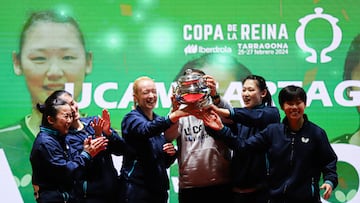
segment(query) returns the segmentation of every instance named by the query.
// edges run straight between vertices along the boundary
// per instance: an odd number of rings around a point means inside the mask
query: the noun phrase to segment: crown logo
[[[332,59],[331,57],[327,55],[330,52],[336,49],[340,44],[342,37],[342,32],[341,30],[336,23],[338,22],[338,19],[328,14],[323,14],[323,9],[319,7],[318,7],[314,9],[315,13],[316,14],[310,14],[304,17],[299,20],[300,24],[301,24],[296,31],[296,41],[298,45],[303,51],[311,53],[311,55],[306,58],[306,62],[307,61],[311,63],[315,63],[318,61],[318,57],[315,49],[312,48],[308,46],[305,42],[305,28],[310,21],[318,18],[323,19],[327,21],[331,24],[333,32],[333,36],[332,43],[327,47],[321,50],[320,55],[320,63],[326,63],[331,61]]]

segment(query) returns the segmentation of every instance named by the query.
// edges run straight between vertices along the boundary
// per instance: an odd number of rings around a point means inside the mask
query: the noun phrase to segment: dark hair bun
[[[39,102],[36,106],[38,110],[42,113],[46,112],[45,111],[45,106],[46,108],[45,104],[40,104]]]

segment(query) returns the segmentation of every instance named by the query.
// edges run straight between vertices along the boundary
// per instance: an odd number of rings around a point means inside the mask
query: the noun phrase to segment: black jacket
[[[233,147],[233,143],[225,142],[230,148],[234,150],[231,165],[231,176],[235,187],[243,189],[250,188],[261,188],[266,187],[267,161],[265,152],[261,151],[254,151],[240,152]],[[236,124],[231,127],[233,134],[237,135],[237,139],[246,139],[258,133],[271,123],[279,123],[280,119],[279,110],[275,107],[271,107],[262,105],[253,109],[239,108],[235,108],[230,111],[231,112],[230,117]]]
[[[86,168],[86,170],[83,170],[81,176],[76,179],[75,186],[76,195],[79,201],[86,202],[91,200],[91,202],[115,202],[118,197],[119,188],[118,183],[118,174],[112,160],[112,154],[117,155],[123,155],[127,150],[126,144],[123,138],[119,136],[115,129],[111,129],[113,134],[106,138],[109,140],[107,149],[101,152],[94,157]],[[88,136],[92,136],[94,138],[95,131],[90,124],[94,119],[95,117],[80,118],[85,127],[81,130],[77,130],[71,129],[66,137],[66,141],[72,150],[71,157],[76,157],[83,149],[83,142]]]
[[[338,178],[336,170],[337,157],[329,142],[326,132],[316,125],[308,120],[306,115],[303,116],[305,120],[301,129],[297,132],[289,131],[287,118],[283,119],[283,123],[277,124],[271,124],[265,129],[259,133],[247,139],[239,139],[226,127],[219,131],[209,130],[213,136],[218,136],[224,138],[228,143],[232,143],[232,148],[240,152],[250,152],[263,151],[268,153],[270,172],[269,176],[270,198],[274,200],[278,200],[290,202],[317,202],[320,200],[319,181],[322,174],[324,181],[329,181],[333,185],[333,189],[338,185]]]
[[[72,157],[68,154],[71,154],[71,149],[65,142],[65,135],[59,135],[58,132],[48,128],[41,127],[32,147],[30,158],[33,173],[32,178],[32,183],[39,186],[39,202],[60,202],[64,201],[71,202],[75,201],[72,192],[73,184],[73,180],[81,176],[86,167],[90,163],[91,159],[89,154],[83,151]]]
[[[172,125],[168,117],[161,117],[155,114],[154,113],[153,120],[148,120],[139,107],[124,116],[122,123],[122,135],[127,143],[135,152],[135,154],[124,156],[123,163],[121,171],[121,175],[124,180],[141,185],[148,189],[149,191],[158,192],[163,192],[169,190],[169,180],[166,169],[175,161],[176,156],[169,157],[162,149],[162,147],[166,142],[163,132]]]

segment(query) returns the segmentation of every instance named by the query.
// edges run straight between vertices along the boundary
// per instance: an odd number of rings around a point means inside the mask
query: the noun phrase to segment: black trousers
[[[241,193],[233,192],[232,195],[232,203],[268,203],[268,196],[266,192],[261,190],[257,190],[259,191],[256,191],[248,193]]]
[[[192,188],[180,189],[179,192],[179,203],[194,203],[198,202],[211,203],[230,203],[231,199],[231,187],[228,185],[217,185],[215,186],[202,187]]]

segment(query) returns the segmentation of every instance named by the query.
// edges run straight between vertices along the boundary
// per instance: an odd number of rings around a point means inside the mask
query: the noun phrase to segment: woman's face
[[[157,92],[155,84],[152,80],[140,80],[138,84],[138,89],[136,93],[134,95],[135,98],[134,98],[137,102],[141,109],[146,110],[152,110],[156,107],[157,101]]]
[[[58,130],[61,135],[66,135],[73,120],[72,114],[72,110],[70,106],[68,105],[62,105],[58,107],[57,113],[55,118],[48,118],[50,123],[54,129]]]
[[[244,82],[242,90],[242,98],[244,102],[245,108],[249,108],[251,109],[257,106],[262,104],[262,101],[266,94],[266,91],[261,91],[257,84],[257,82],[256,80],[248,79]]]
[[[81,116],[80,115],[79,109],[78,107],[78,103],[74,100],[72,96],[69,95],[64,93],[65,94],[62,94],[59,98],[67,102],[70,106],[72,110],[73,116],[73,120],[79,120]]]
[[[303,118],[304,110],[306,106],[304,102],[302,100],[298,99],[293,101],[288,101],[284,102],[283,106],[282,107],[283,110],[286,115],[286,117],[290,120],[299,120]]]
[[[24,74],[26,82],[32,98],[32,103],[44,102],[47,97],[55,90],[64,89],[64,83],[74,83],[74,98],[77,98],[81,90],[85,75],[91,72],[91,58],[87,61],[84,48],[79,38],[78,33],[74,26],[68,23],[38,22],[28,29],[21,51],[20,62],[14,64],[15,73],[20,74]]]

